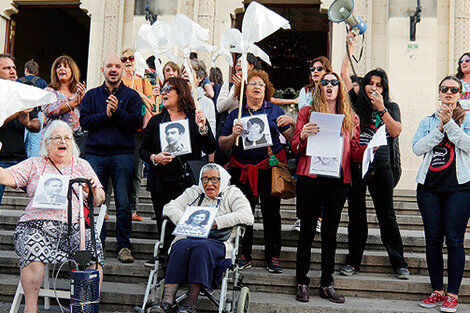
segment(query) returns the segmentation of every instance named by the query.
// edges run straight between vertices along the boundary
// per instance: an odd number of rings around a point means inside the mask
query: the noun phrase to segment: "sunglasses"
[[[322,66],[316,66],[318,67],[313,66],[311,68],[310,66],[310,71],[313,72],[316,70],[320,72],[323,71],[324,67]]]
[[[132,62],[135,60],[134,56],[130,56],[128,57],[121,57],[121,61],[122,63],[126,63],[127,61]]]
[[[460,64],[465,62],[465,63],[470,61],[470,58],[466,58],[464,59],[460,59],[459,62]]]
[[[171,90],[176,90],[176,88],[172,86],[167,85],[167,86],[162,87],[160,91],[162,93],[168,94]]]
[[[323,86],[328,86],[326,85],[331,84],[331,86],[338,86],[340,81],[338,79],[326,80],[328,79],[324,79],[320,81],[320,84]]]
[[[446,93],[450,90],[452,94],[456,94],[460,92],[460,88],[456,87],[442,86],[440,87],[439,88],[440,92],[445,93]]]

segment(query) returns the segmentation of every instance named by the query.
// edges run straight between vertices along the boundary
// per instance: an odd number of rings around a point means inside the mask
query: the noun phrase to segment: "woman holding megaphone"
[[[389,100],[389,90],[388,77],[385,71],[379,67],[368,72],[364,77],[361,83],[358,95],[354,92],[349,93],[353,108],[360,119],[361,134],[360,139],[360,145],[367,145],[380,127],[386,125],[387,145],[380,146],[375,152],[375,157],[364,177],[360,163],[351,163],[352,183],[348,197],[348,212],[349,216],[348,233],[348,245],[349,253],[346,260],[346,264],[340,271],[342,275],[349,276],[358,273],[361,263],[368,235],[366,204],[365,197],[367,187],[372,198],[380,227],[381,239],[387,251],[392,268],[399,279],[409,279],[410,274],[403,253],[403,244],[396,218],[393,202],[393,190],[399,178],[400,167],[399,162],[398,137],[402,130],[400,110],[398,104]],[[341,75],[346,85],[349,90],[353,89],[349,75],[350,62],[347,54],[344,59]],[[353,52],[356,34],[350,30],[348,34],[348,51]]]

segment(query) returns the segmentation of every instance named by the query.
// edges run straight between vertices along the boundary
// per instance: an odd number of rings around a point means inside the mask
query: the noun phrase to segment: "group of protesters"
[[[205,64],[194,56],[188,69],[169,61],[163,68],[163,78],[149,72],[151,79],[136,75],[134,49],[125,49],[120,56],[107,56],[102,63],[103,85],[90,89],[81,79],[78,66],[70,56],[60,56],[53,62],[49,86],[37,76],[38,64],[32,60],[25,65],[25,77],[18,79],[14,58],[8,54],[0,54],[0,78],[29,84],[53,92],[56,101],[35,109],[30,109],[11,115],[0,128],[0,140],[3,144],[0,156],[1,201],[4,185],[17,188],[24,187],[32,200],[41,175],[48,173],[90,178],[96,206],[109,200],[113,189],[116,209],[116,250],[120,262],[133,263],[131,240],[132,222],[143,220],[138,213],[138,194],[145,166],[148,172],[146,189],[150,192],[159,234],[166,213],[186,195],[185,190],[198,182],[209,200],[217,199],[213,189],[222,195],[229,181],[219,190],[221,176],[230,173],[231,183],[242,191],[238,195],[251,210],[244,212],[248,226],[242,242],[240,269],[252,266],[253,227],[249,212],[254,213],[258,201],[263,216],[264,256],[267,271],[274,274],[282,274],[280,198],[271,194],[272,166],[277,162],[287,163],[286,145],[296,154],[297,221],[293,228],[299,231],[296,263],[297,301],[309,302],[309,271],[312,244],[318,225],[321,236],[321,269],[320,296],[336,303],[344,303],[346,299],[335,291],[333,280],[335,268],[336,238],[344,203],[348,198],[348,256],[340,274],[347,276],[359,273],[367,238],[366,188],[371,195],[380,227],[381,238],[397,278],[406,280],[410,277],[393,203],[393,190],[399,178],[397,168],[398,138],[402,130],[400,106],[391,100],[388,76],[382,68],[371,69],[364,77],[350,76],[350,58],[356,42],[356,34],[349,32],[348,47],[340,72],[335,72],[327,57],[316,57],[309,65],[309,84],[301,89],[299,98],[290,100],[273,98],[274,88],[257,58],[248,53],[247,81],[241,84],[242,68],[240,59],[235,63],[231,79],[224,82],[219,68],[212,68],[208,74]],[[413,152],[424,157],[416,180],[418,205],[423,218],[426,240],[426,256],[433,293],[419,304],[424,308],[440,305],[443,312],[456,312],[465,259],[463,239],[470,212],[470,120],[467,116],[470,91],[470,52],[459,58],[457,75],[443,78],[437,91],[440,102],[437,111],[422,120],[413,139]],[[46,263],[61,263],[67,256],[67,247],[58,244],[67,219],[62,210],[34,208],[30,200],[15,230],[15,249],[20,257],[21,279],[26,297],[26,312],[36,312],[38,291]],[[310,118],[312,112],[344,115],[341,129],[342,149],[339,177],[311,174],[311,156],[307,155],[307,139],[321,131],[317,123]],[[375,156],[366,174],[362,174],[361,162],[367,146],[382,125],[386,128],[387,143],[374,150]],[[247,130],[239,117],[263,116],[250,128],[264,130],[270,138],[237,141]],[[191,162],[201,160],[221,166],[207,168],[200,182],[187,179]],[[446,293],[443,284],[443,261],[442,248],[445,237],[448,251],[448,285]],[[95,261],[102,265],[106,234],[105,222]],[[299,110],[296,122],[279,105],[297,103]],[[150,312],[170,312],[168,300],[152,308]],[[196,302],[192,301],[179,312],[195,312]],[[168,299],[174,299],[175,286],[168,284]],[[179,140],[186,131],[189,138],[189,147]],[[174,220],[166,229],[170,238],[175,225]],[[180,281],[170,274],[175,284],[194,281]],[[167,240],[166,251],[170,248],[171,240]]]

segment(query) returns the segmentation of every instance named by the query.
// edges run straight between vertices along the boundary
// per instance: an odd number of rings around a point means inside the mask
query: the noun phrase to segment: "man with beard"
[[[81,102],[80,115],[80,123],[82,128],[89,131],[88,137],[85,148],[86,158],[93,168],[106,191],[110,177],[113,185],[116,207],[116,233],[118,258],[121,263],[131,263],[134,259],[130,250],[131,244],[130,240],[132,225],[131,219],[130,198],[134,161],[135,135],[142,122],[142,101],[138,93],[122,83],[123,66],[121,60],[116,56],[107,56],[104,61],[101,70],[105,79],[103,85],[88,91]],[[104,225],[101,235],[103,246],[106,236],[106,225]]]

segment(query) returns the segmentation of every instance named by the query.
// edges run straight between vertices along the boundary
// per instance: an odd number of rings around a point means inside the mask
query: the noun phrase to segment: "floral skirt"
[[[14,234],[15,253],[20,257],[20,270],[32,262],[37,261],[49,264],[59,264],[69,260],[69,253],[79,250],[79,243],[80,237],[78,224],[73,224],[71,233],[70,244],[68,238],[68,228],[66,223],[58,221],[48,220],[29,220],[31,221],[19,222],[17,225]],[[97,252],[98,256],[95,255],[90,229],[86,229],[85,233],[86,237],[86,250],[91,251],[93,256],[92,262],[98,261],[102,266],[104,258],[102,245],[98,234],[95,234]]]

